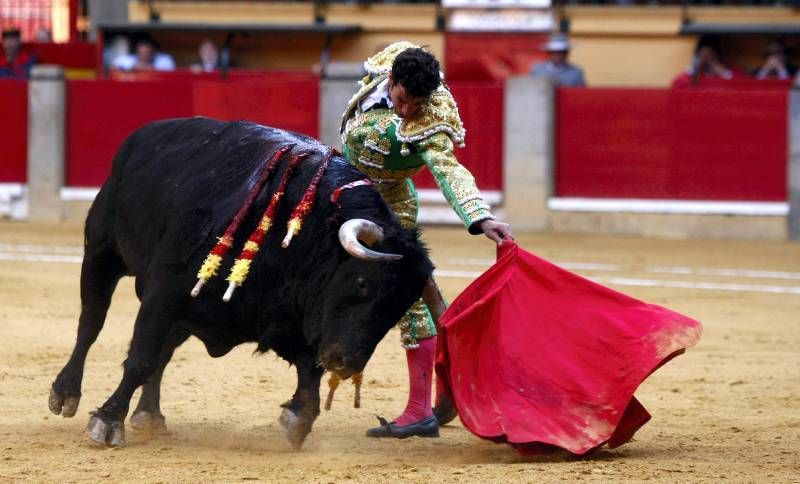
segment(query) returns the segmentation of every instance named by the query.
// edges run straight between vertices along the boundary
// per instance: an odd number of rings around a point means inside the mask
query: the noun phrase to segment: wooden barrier
[[[499,81],[489,82],[475,82],[459,81],[448,84],[458,105],[460,113],[466,129],[466,147],[455,149],[456,158],[475,176],[479,188],[483,190],[503,190],[503,110],[504,92],[503,83]],[[413,179],[419,188],[436,188],[433,178],[426,169]]]
[[[556,195],[562,197],[632,198],[641,199],[760,201],[787,201],[787,90],[753,91],[675,89],[585,89],[563,88],[557,92]]]
[[[38,63],[43,64],[54,64],[62,66],[66,68],[73,68],[92,69],[96,66],[98,53],[96,44],[88,42],[52,43],[32,43],[26,45],[35,53]]]
[[[0,117],[0,165],[0,183],[24,183],[27,179],[28,93],[28,81],[3,79],[0,82],[0,105],[3,111]]]
[[[192,116],[192,83],[179,81],[149,81],[125,83],[105,80],[92,81],[67,81],[67,149],[65,177],[66,186],[96,187],[101,185],[108,175],[113,157],[123,140],[134,130],[146,123],[157,119],[188,116]]]
[[[468,80],[472,81],[503,80],[514,75],[527,74],[534,63],[546,59],[546,53],[540,48],[547,40],[547,35],[541,33],[519,32],[448,32],[445,37],[445,71],[449,82]]]
[[[240,73],[233,83],[205,76],[195,82],[188,72],[171,73],[147,73],[138,77],[120,77],[126,81],[73,81],[68,83],[69,125],[67,186],[99,186],[107,175],[112,157],[127,134],[148,121],[170,117],[200,115],[230,120],[247,119],[259,123],[299,132],[317,138],[319,134],[318,115],[320,101],[317,77],[286,73],[256,75]],[[456,82],[450,85],[467,129],[467,147],[455,149],[458,160],[474,174],[481,190],[502,190],[503,128],[503,86],[501,82]],[[425,170],[414,179],[420,188],[436,188],[432,176]]]
[[[155,80],[122,82],[110,80],[86,81],[68,81],[67,86],[68,108],[68,128],[66,186],[95,187],[101,185],[109,173],[113,156],[126,136],[145,123],[159,119],[199,115],[228,120],[245,119],[318,137],[319,82],[315,76],[265,76],[235,82],[220,80],[195,80],[183,75],[170,79],[167,75]]]

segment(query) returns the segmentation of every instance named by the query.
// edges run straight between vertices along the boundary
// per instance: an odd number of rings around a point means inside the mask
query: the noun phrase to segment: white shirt
[[[377,104],[385,103],[389,109],[393,108],[393,104],[389,95],[388,82],[388,78],[387,78],[376,86],[370,93],[363,98],[359,104],[359,112],[365,112]]]
[[[168,54],[158,52],[154,54],[153,65],[153,69],[160,71],[170,71],[175,70],[176,65],[172,57]],[[124,71],[128,71],[132,70],[139,60],[135,54],[130,54],[118,57],[113,62],[113,67]]]

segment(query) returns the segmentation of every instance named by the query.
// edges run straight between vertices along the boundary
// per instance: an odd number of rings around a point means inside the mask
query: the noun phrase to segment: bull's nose
[[[361,370],[358,364],[357,359],[350,356],[338,345],[334,345],[322,353],[320,360],[325,369],[335,373],[343,378],[347,378]]]
[[[339,370],[333,371],[340,379],[345,380],[357,373],[358,372],[350,368],[345,367],[340,369]]]
[[[343,355],[339,354],[333,354],[328,356],[326,363],[327,368],[332,371],[335,371],[346,367],[346,359]]]

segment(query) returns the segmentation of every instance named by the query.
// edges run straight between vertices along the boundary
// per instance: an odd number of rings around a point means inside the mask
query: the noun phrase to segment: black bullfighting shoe
[[[368,429],[366,433],[368,437],[372,437],[381,438],[386,437],[402,439],[414,436],[434,438],[439,437],[439,425],[435,416],[432,415],[419,421],[403,426],[396,425],[394,422],[387,422],[383,417],[377,417],[380,423],[380,426]]]

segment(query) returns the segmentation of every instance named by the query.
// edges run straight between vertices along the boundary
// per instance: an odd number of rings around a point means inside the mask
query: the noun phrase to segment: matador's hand
[[[513,240],[513,236],[509,224],[490,219],[486,219],[478,223],[481,229],[486,236],[494,241],[499,245],[502,245],[504,239],[509,239]]]

